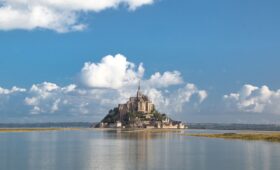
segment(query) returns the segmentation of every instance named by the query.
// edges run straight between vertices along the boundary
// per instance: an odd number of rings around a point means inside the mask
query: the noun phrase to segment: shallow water
[[[133,169],[176,169],[201,170],[205,169],[210,170],[246,170],[259,170],[280,169],[280,143],[274,143],[259,141],[230,140],[185,136],[180,133],[212,133],[213,131],[207,131],[188,130],[180,132],[165,132],[161,133],[145,132],[129,132],[101,130],[82,130],[78,131],[61,131],[39,132],[0,133],[0,169],[7,170],[82,170],[103,169],[108,170]]]

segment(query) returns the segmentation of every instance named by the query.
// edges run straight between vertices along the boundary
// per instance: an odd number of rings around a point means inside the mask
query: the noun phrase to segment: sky
[[[127,100],[129,96],[135,95],[138,83],[141,78],[142,91],[150,97],[160,111],[166,113],[172,118],[190,122],[245,123],[280,123],[280,80],[278,75],[280,71],[280,31],[279,12],[280,2],[275,0],[262,1],[258,0],[230,0],[226,1],[218,0],[209,1],[201,0],[107,0],[100,2],[96,0],[73,0],[69,1],[57,0],[30,0],[26,1],[12,0],[0,0],[0,122],[50,122],[79,121],[94,122],[98,121],[107,114],[108,110]]]

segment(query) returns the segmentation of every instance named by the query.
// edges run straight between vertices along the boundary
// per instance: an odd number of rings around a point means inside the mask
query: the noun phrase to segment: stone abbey
[[[121,115],[122,115],[128,112],[137,112],[147,114],[152,112],[155,108],[154,104],[149,100],[148,96],[145,95],[141,93],[140,88],[140,82],[138,88],[137,92],[136,97],[130,97],[128,101],[124,104],[119,104],[118,109]]]
[[[181,129],[186,128],[185,124],[179,121],[175,121],[169,118],[166,114],[162,114],[156,110],[155,106],[152,102],[147,95],[142,94],[140,87],[140,82],[138,88],[136,96],[130,97],[128,101],[124,104],[120,104],[115,108],[110,110],[108,114],[104,117],[102,121],[94,127],[101,128],[168,128],[168,129],[172,128]]]

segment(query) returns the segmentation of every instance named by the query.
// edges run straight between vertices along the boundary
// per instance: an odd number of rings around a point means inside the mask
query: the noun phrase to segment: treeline
[[[268,131],[280,131],[280,125],[274,124],[230,124],[212,123],[189,123],[187,125],[189,129],[204,129],[221,130],[251,130]]]

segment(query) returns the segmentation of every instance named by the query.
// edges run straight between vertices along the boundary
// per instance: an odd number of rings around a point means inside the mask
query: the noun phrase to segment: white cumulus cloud
[[[169,71],[167,71],[162,74],[158,72],[157,72],[151,76],[147,83],[151,86],[154,87],[167,87],[171,85],[177,85],[183,83],[183,78],[182,80],[181,73],[179,71],[175,71],[171,72]]]
[[[11,89],[7,89],[0,87],[0,95],[6,95],[19,92],[25,92],[26,90],[27,89],[17,87],[15,86],[14,85]]]
[[[112,8],[116,8],[120,6],[127,6],[130,10],[134,10],[140,6],[152,4],[155,0],[0,0],[0,29],[3,30],[22,29],[31,30],[37,28],[41,28],[53,30],[59,32],[78,31],[83,30],[87,26],[84,24],[79,22],[79,18],[81,13],[86,12],[99,12],[106,9]]]
[[[189,83],[188,83],[183,87],[179,88],[173,91],[165,91],[161,89],[151,88],[153,89],[147,89],[146,92],[147,94],[155,104],[157,106],[160,111],[172,114],[173,113],[179,113],[184,111],[183,109],[185,105],[189,103],[193,100],[194,104],[201,104],[207,97],[207,91],[198,89],[196,85]]]
[[[61,87],[53,83],[48,82],[44,82],[40,84],[34,84],[30,89],[27,94],[27,95],[24,100],[25,104],[32,107],[30,113],[34,114],[45,113],[53,113],[60,110],[60,106],[61,108],[67,104],[72,92],[74,92],[76,88],[76,85],[72,84],[69,85],[64,87]]]
[[[127,61],[126,57],[120,54],[118,54],[115,56],[109,55],[104,57],[101,61],[100,63],[91,63],[89,62],[85,63],[83,68],[82,69],[81,74],[81,78],[84,84],[90,87],[95,88],[110,88],[117,89],[129,84],[133,83],[137,83],[142,77],[144,73],[144,69],[141,63],[140,65],[139,65],[137,70],[135,70],[135,64],[131,63],[132,62]]]
[[[246,112],[265,113],[269,113],[280,114],[280,89],[276,90],[277,91],[270,90],[268,86],[265,86],[259,87],[248,84],[245,84],[240,91],[236,93],[232,93],[224,96],[224,99],[231,108],[236,109],[239,111]]]

